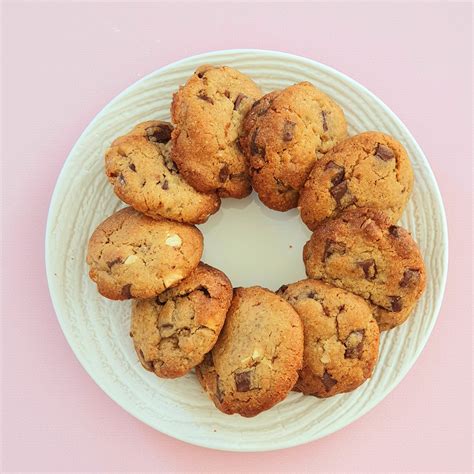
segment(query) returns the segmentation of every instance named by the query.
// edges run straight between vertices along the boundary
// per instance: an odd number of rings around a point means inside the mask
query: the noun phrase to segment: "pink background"
[[[403,4],[346,3],[291,5],[279,4],[158,4],[28,3],[3,4],[3,141],[2,164],[3,186],[2,430],[2,470],[189,471],[371,471],[471,471],[471,258],[472,253],[470,224],[472,147],[470,44],[472,7],[468,4],[427,3]],[[44,230],[51,193],[66,156],[85,126],[104,105],[134,81],[159,67],[192,54],[211,50],[249,47],[282,50],[312,58],[339,69],[368,87],[401,117],[425,151],[438,180],[447,210],[450,239],[450,265],[447,289],[439,320],[423,353],[403,382],[369,414],[336,434],[304,446],[278,452],[253,454],[215,452],[185,444],[159,433],[131,417],[105,395],[79,365],[60,330],[49,297],[44,268]]]

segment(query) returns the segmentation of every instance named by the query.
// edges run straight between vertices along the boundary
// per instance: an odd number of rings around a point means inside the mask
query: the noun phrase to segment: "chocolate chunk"
[[[415,283],[419,281],[420,275],[420,270],[418,269],[407,269],[404,273],[403,277],[398,285],[403,288]]]
[[[214,104],[214,100],[211,97],[207,96],[207,95],[204,91],[200,91],[198,94],[198,98],[211,104]]]
[[[331,181],[333,185],[337,185],[341,183],[343,181],[345,174],[345,168],[336,164],[334,161],[329,161],[326,165],[325,167],[325,171],[330,170],[336,170],[336,173],[332,176]]]
[[[377,272],[377,268],[374,259],[368,259],[363,261],[357,262],[357,265],[363,269],[365,277],[368,280],[373,280],[376,278]]]
[[[230,91],[226,90],[225,89],[224,95],[228,98],[230,98]]]
[[[289,285],[283,285],[277,290],[277,294],[278,292],[279,294],[283,293],[287,290],[288,286]]]
[[[267,96],[262,98],[256,101],[253,105],[251,110],[257,113],[258,117],[259,116],[265,115],[271,106],[273,102],[272,100],[268,100]]]
[[[236,386],[236,390],[239,392],[246,392],[250,390],[251,388],[251,375],[253,371],[254,370],[252,370],[248,371],[234,374],[234,378]]]
[[[219,181],[223,183],[228,179],[230,173],[229,168],[227,164],[226,164],[220,169],[219,174]]]
[[[132,297],[131,292],[131,284],[127,284],[123,286],[121,290],[121,294],[125,299],[129,299]]]
[[[239,93],[234,103],[234,108],[232,109],[237,110],[239,108],[240,104],[243,99],[247,98],[247,96],[241,93]]]
[[[133,171],[134,172],[136,172],[136,168],[135,164],[131,163],[129,166],[129,169]]]
[[[162,124],[158,126],[146,129],[147,137],[149,141],[157,143],[167,143],[171,138],[172,127],[166,124]]]
[[[113,260],[106,262],[107,266],[110,268],[112,268],[115,264],[122,263],[122,258],[120,257],[118,257]]]
[[[388,161],[395,158],[393,151],[388,147],[382,144],[378,144],[375,151],[375,156],[376,156],[384,161]]]
[[[153,371],[154,367],[152,362],[146,360],[143,352],[142,349],[138,349],[138,354],[141,361],[143,365],[147,370],[152,371]]]
[[[327,392],[329,392],[334,385],[336,385],[337,381],[331,377],[331,375],[325,370],[323,375],[321,378],[321,380]]]
[[[309,299],[313,299],[317,296],[315,292],[316,291],[311,290],[307,293],[306,297]]]
[[[399,236],[400,238],[400,231],[399,233],[400,227],[393,225],[391,226],[390,226],[388,230],[389,230],[390,235],[391,235],[398,238]]]
[[[343,345],[347,346],[343,357],[353,359],[358,358],[362,355],[363,343],[363,339],[365,334],[365,330],[358,330],[350,333]]]
[[[263,157],[265,157],[265,149],[260,148],[257,144],[256,141],[258,133],[258,129],[255,129],[255,130],[252,135],[251,139],[250,150],[252,155],[260,154]]]
[[[338,184],[334,186],[329,189],[330,194],[332,195],[336,202],[337,207],[344,208],[354,203],[354,199],[347,186],[347,181],[343,181]]]
[[[326,242],[322,260],[323,263],[335,253],[342,255],[344,255],[346,250],[346,246],[343,242],[338,242],[328,239]]]
[[[324,111],[321,112],[322,120],[323,131],[328,131],[328,127],[326,117],[326,112]]]
[[[393,312],[400,312],[402,309],[402,298],[398,296],[390,296],[391,310]]]
[[[168,180],[165,179],[161,187],[162,187],[163,190],[168,190],[169,188],[169,184]]]
[[[290,121],[286,120],[283,128],[283,132],[282,137],[283,141],[290,141],[293,139],[294,131],[296,124],[295,122]]]
[[[124,186],[126,183],[126,181],[122,173],[120,173],[118,177],[119,184],[122,186]]]
[[[197,76],[200,78],[203,78],[205,74],[206,71],[202,71],[198,73],[197,72]]]
[[[174,327],[173,324],[167,323],[160,325],[160,329],[170,329]]]

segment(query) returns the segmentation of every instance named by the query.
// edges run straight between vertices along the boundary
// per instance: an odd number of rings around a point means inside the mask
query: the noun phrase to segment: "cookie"
[[[192,225],[179,223],[162,218],[152,219],[128,207],[115,213],[100,224],[93,233],[89,241],[86,261],[90,267],[89,276],[97,285],[98,291],[105,297],[115,300],[123,300],[133,298],[150,298],[175,285],[185,278],[198,266],[203,250],[203,238],[201,232]]]
[[[132,305],[131,336],[139,359],[144,368],[155,373],[158,377],[173,378],[183,376],[203,360],[205,354],[210,351],[216,342],[225,320],[226,314],[232,299],[232,285],[224,273],[210,266],[201,263],[190,275],[175,287],[167,290],[154,298],[141,300],[134,300]]]
[[[174,163],[170,158],[171,136],[172,126],[166,122],[154,121],[148,121],[138,125],[127,134],[115,140],[107,151],[105,157],[105,166],[106,174],[113,187],[116,194],[120,199],[142,213],[154,218],[163,217],[177,221],[196,224],[205,222],[211,214],[216,213],[220,206],[220,199],[215,193],[207,194],[198,192],[183,179]]]
[[[278,293],[293,306],[301,318],[304,329],[304,349],[303,366],[294,389],[305,394],[324,398],[354,390],[371,377],[378,357],[379,341],[379,328],[372,314],[371,309],[363,299],[351,293],[320,281],[309,279],[281,287]]]
[[[234,289],[234,295],[223,330],[215,346],[196,370],[200,382],[218,409],[227,414],[237,413],[246,417],[252,417],[269,408],[284,399],[295,383],[302,364],[303,350],[303,330],[301,321],[295,310],[285,300],[268,290],[258,287]]]
[[[383,210],[394,224],[398,221],[410,196],[413,185],[413,171],[407,154],[403,146],[393,138],[380,132],[364,132],[341,142],[316,161],[307,181],[301,191],[298,205],[301,212],[301,218],[312,231],[317,224],[327,218],[337,217],[343,210],[358,207],[366,207]]]
[[[382,211],[365,208],[344,211],[338,218],[327,220],[316,227],[309,241],[305,244],[303,255],[307,274],[310,278],[319,279],[359,295],[369,302],[381,330],[387,330],[399,325],[406,320],[424,290],[425,284],[425,270],[423,260],[417,245],[405,229],[391,224],[390,220]]]
[[[316,161],[347,135],[347,126],[343,111],[332,99],[308,82],[303,82],[266,95],[254,104],[244,121],[242,136],[240,143],[249,160],[252,184],[262,202],[269,208],[280,211],[285,211],[297,206],[299,193]]]
[[[176,125],[171,137],[173,142],[171,157],[188,183],[199,191],[207,193],[216,191],[222,197],[242,198],[250,194],[251,190],[247,161],[239,147],[238,138],[240,134],[243,119],[252,105],[262,94],[259,88],[249,77],[230,67],[205,65],[198,68],[190,79],[174,94],[171,109],[172,122]]]

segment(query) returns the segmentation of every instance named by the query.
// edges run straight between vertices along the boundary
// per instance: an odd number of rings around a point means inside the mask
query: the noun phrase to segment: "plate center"
[[[230,279],[234,287],[260,285],[275,291],[283,284],[290,283],[306,277],[302,257],[303,247],[311,234],[299,217],[299,211],[295,209],[285,212],[274,211],[264,206],[259,200],[255,192],[243,200],[223,199],[220,211],[215,215],[210,217],[208,222],[199,226],[204,236],[204,248],[203,261],[225,272]]]

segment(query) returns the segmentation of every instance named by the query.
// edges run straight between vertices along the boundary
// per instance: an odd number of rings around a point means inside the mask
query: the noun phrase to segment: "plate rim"
[[[421,353],[425,348],[434,327],[438,319],[445,292],[447,279],[449,256],[449,244],[446,214],[442,197],[437,181],[427,157],[411,132],[399,117],[378,97],[362,84],[336,69],[313,59],[283,51],[248,48],[240,48],[209,51],[198,53],[167,64],[148,73],[138,80],[133,82],[115,96],[95,115],[75,141],[68,154],[63,164],[56,180],[49,204],[45,233],[45,265],[48,289],[55,313],[64,336],[76,358],[84,370],[109,398],[129,414],[157,431],[180,441],[200,447],[227,452],[269,452],[304,445],[330,435],[356,421],[369,412],[384,399],[397,387],[416,363]],[[372,398],[356,416],[348,423],[342,422],[336,423],[325,433],[302,442],[290,440],[278,443],[275,447],[266,447],[249,449],[240,447],[234,449],[220,445],[218,439],[206,443],[201,443],[195,440],[191,441],[180,434],[172,433],[160,426],[153,424],[140,414],[135,412],[134,407],[126,406],[114,398],[112,394],[100,378],[95,376],[94,369],[86,367],[86,363],[73,345],[72,337],[68,335],[60,308],[59,298],[55,289],[57,285],[53,277],[52,261],[50,257],[51,245],[51,231],[53,223],[53,215],[57,213],[60,194],[65,183],[61,182],[77,145],[102,116],[132,88],[144,82],[159,71],[164,72],[170,68],[184,64],[189,61],[211,58],[223,54],[264,54],[270,57],[295,59],[301,63],[305,63],[337,76],[348,83],[356,89],[363,90],[373,100],[391,117],[404,133],[411,137],[416,151],[423,159],[426,166],[427,177],[430,182],[436,202],[439,208],[442,237],[445,247],[442,257],[442,273],[439,277],[441,291],[435,303],[433,310],[433,318],[416,350],[411,363],[409,367],[404,367],[397,376],[392,384],[377,396]]]

